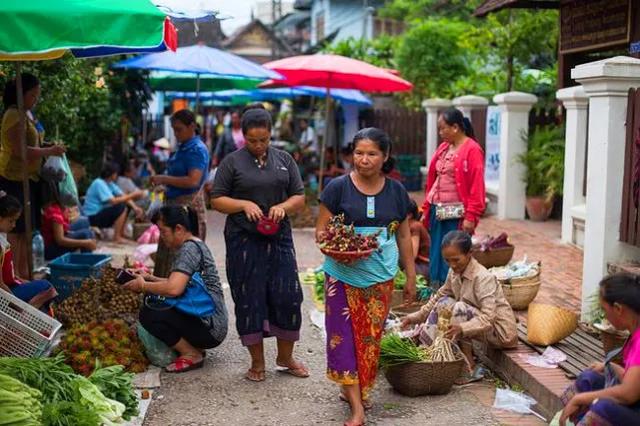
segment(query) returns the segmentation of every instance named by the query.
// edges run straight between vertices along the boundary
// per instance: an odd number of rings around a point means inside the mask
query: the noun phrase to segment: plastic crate
[[[420,175],[420,168],[422,164],[422,157],[417,155],[399,155],[396,159],[396,167],[400,172],[404,176],[416,176]]]
[[[407,191],[411,192],[414,191],[419,191],[423,189],[422,184],[422,177],[423,176],[420,175],[416,176],[403,176],[402,179],[402,183]]]
[[[111,260],[111,255],[101,254],[68,253],[57,258],[49,263],[51,274],[50,281],[58,292],[57,302],[61,302],[68,297],[79,287],[84,279],[88,277],[99,277],[102,272],[102,268],[108,264]]]
[[[61,329],[61,323],[7,292],[0,289],[0,356],[31,357],[38,357],[48,355]]]

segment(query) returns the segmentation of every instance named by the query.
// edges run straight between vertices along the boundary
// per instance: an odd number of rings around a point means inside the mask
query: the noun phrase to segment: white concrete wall
[[[586,211],[582,298],[582,312],[584,317],[589,308],[589,297],[597,291],[599,282],[607,273],[608,262],[619,262],[640,259],[640,249],[620,242],[619,233],[621,216],[625,143],[625,126],[627,106],[627,93],[629,88],[640,87],[640,59],[620,56],[578,66],[572,70],[572,78],[582,85],[589,99],[588,151]]]

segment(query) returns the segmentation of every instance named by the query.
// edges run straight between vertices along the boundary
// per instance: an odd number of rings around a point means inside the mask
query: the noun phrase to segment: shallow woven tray
[[[340,251],[321,248],[321,252],[337,261],[342,262],[351,262],[364,259],[370,256],[376,249],[371,249],[363,251]]]
[[[503,266],[507,265],[511,260],[513,256],[514,250],[514,246],[508,246],[486,251],[474,250],[472,253],[473,257],[481,264],[487,268]]]

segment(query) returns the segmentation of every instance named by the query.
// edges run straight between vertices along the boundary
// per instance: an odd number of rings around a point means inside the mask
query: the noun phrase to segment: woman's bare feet
[[[359,408],[355,409],[352,406],[352,415],[344,424],[344,426],[360,426],[365,424],[365,414],[364,409],[361,405]]]

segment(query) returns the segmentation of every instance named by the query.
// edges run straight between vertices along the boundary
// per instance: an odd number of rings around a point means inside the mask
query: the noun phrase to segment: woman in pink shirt
[[[460,229],[472,235],[485,208],[484,163],[484,155],[482,149],[474,139],[474,133],[470,122],[459,109],[449,108],[442,113],[438,120],[438,130],[443,142],[436,151],[430,163],[427,179],[425,201],[422,207],[423,215],[423,222],[429,231],[431,239],[430,262],[430,274],[431,284],[436,289],[443,285],[446,280],[449,268],[442,255],[440,247],[443,238],[448,232]]]
[[[619,353],[619,349],[606,355],[605,363],[595,363],[578,377],[575,383],[567,389],[562,397],[565,406],[560,419],[560,424],[564,426],[569,419],[578,426],[597,425],[640,425],[640,277],[628,274],[616,274],[603,279],[600,284],[600,302],[608,320],[616,329],[629,331],[630,335],[622,349],[623,366],[609,361]]]

